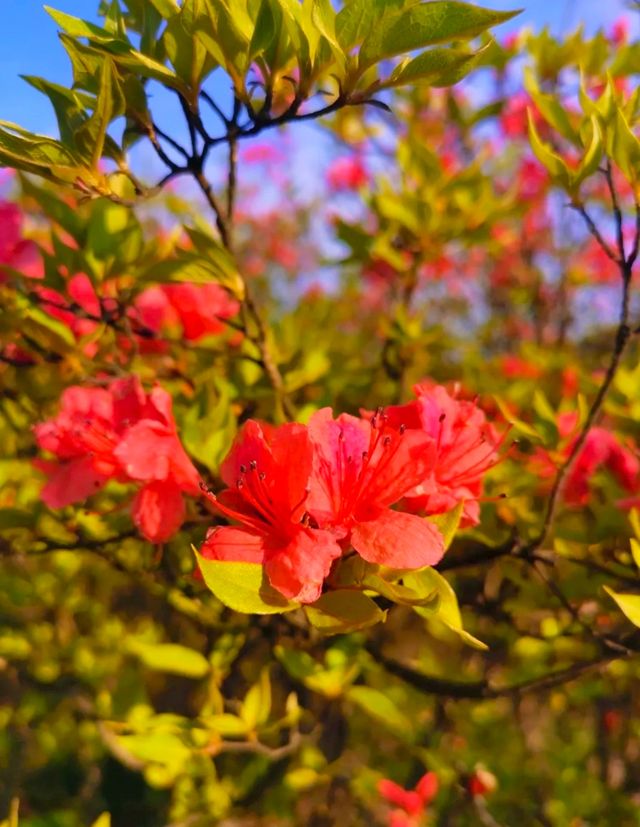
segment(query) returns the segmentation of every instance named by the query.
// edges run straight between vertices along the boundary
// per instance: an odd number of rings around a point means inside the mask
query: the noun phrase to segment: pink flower
[[[499,439],[495,430],[486,420],[485,414],[474,402],[458,399],[441,386],[424,383],[413,388],[418,398],[412,403],[386,408],[389,424],[395,428],[405,427],[408,434],[416,430],[429,436],[435,444],[435,458],[431,469],[405,496],[411,510],[434,514],[449,511],[463,500],[464,506],[462,525],[473,525],[479,523],[479,502],[484,474],[498,462]]]
[[[274,429],[250,420],[243,427],[221,469],[221,477],[229,487],[217,497],[210,493],[206,494],[217,510],[240,523],[240,527],[225,526],[210,529],[200,553],[208,559],[255,562],[263,564],[270,584],[288,598],[307,603],[317,601],[333,561],[343,553],[334,534],[311,526],[306,509],[312,463],[312,446],[307,429],[303,425],[287,424]]]
[[[386,414],[380,411],[368,420],[344,414],[333,420],[331,409],[325,408],[315,413],[309,421],[309,433],[314,447],[313,468],[307,510],[320,527],[329,529],[342,539],[345,546],[349,543],[359,555],[369,562],[399,569],[413,569],[436,564],[444,552],[442,537],[434,525],[415,515],[392,510],[390,506],[399,501],[432,471],[435,455],[435,442],[430,436],[419,430],[394,429],[388,426]]]
[[[327,182],[330,188],[335,191],[351,191],[356,190],[364,186],[368,183],[369,177],[368,172],[362,160],[357,156],[354,157],[344,156],[333,161],[327,171]]]
[[[143,536],[157,544],[170,538],[184,521],[185,509],[183,494],[199,494],[199,476],[180,443],[173,418],[171,397],[158,386],[146,395],[137,377],[112,381],[107,388],[70,387],[63,392],[59,414],[55,418],[35,426],[36,439],[41,448],[53,454],[57,461],[39,461],[38,466],[50,477],[42,491],[42,499],[51,508],[60,508],[85,499],[105,485],[109,479],[139,483],[141,487],[133,503],[133,518]]]
[[[3,264],[21,272],[22,274],[31,278],[43,278],[43,263],[37,245],[32,241],[22,238],[23,215],[20,209],[16,204],[5,201],[0,201],[0,282],[6,280],[6,271],[2,268]]]
[[[621,16],[614,21],[609,35],[612,43],[618,46],[623,45],[629,41],[629,31],[630,27],[628,18]]]

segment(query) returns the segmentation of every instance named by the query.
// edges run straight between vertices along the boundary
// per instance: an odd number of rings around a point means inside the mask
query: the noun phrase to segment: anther
[[[442,413],[439,417],[439,422],[442,423],[446,418],[446,413]]]
[[[246,474],[247,470],[247,469],[246,465],[242,464],[240,466],[240,471],[242,474]]]
[[[406,430],[406,426],[405,424],[401,424],[399,427],[399,434],[402,435]]]
[[[383,440],[383,445],[384,447],[388,447],[391,443],[391,441],[392,441],[390,436],[386,436]]]
[[[242,489],[244,485],[242,478],[239,478],[236,483],[236,487],[239,489]]]
[[[249,466],[250,470],[254,471],[257,467],[257,461],[255,460],[251,460]]]
[[[259,479],[260,481],[264,481],[266,478],[266,473],[264,472],[260,472],[259,475]]]

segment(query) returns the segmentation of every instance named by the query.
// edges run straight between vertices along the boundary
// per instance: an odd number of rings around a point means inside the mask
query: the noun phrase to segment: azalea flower
[[[389,425],[395,428],[406,428],[406,434],[417,430],[427,435],[433,440],[435,447],[434,461],[426,474],[406,494],[406,502],[412,511],[433,514],[443,513],[456,507],[460,501],[464,502],[462,525],[476,525],[479,521],[479,499],[481,495],[484,474],[497,463],[500,440],[495,430],[487,421],[484,413],[475,402],[459,399],[441,386],[424,383],[415,386],[416,400],[404,405],[386,408]]]
[[[368,420],[342,414],[334,421],[330,408],[324,408],[316,412],[310,419],[309,432],[314,448],[313,467],[307,510],[318,525],[346,538],[360,556],[369,562],[399,569],[414,569],[438,563],[444,551],[442,535],[433,524],[415,515],[392,510],[390,506],[399,501],[433,470],[436,448],[434,440],[423,431],[388,427],[386,413],[381,410]]]
[[[339,158],[332,162],[327,171],[327,182],[330,188],[335,191],[342,191],[357,190],[368,183],[369,177],[366,167],[359,157],[350,157],[346,156]]]
[[[153,542],[164,542],[176,532],[184,520],[185,512],[183,493],[194,495],[199,494],[199,475],[184,451],[177,434],[170,395],[158,386],[146,395],[137,377],[113,381],[107,388],[70,387],[63,392],[59,414],[54,419],[35,425],[35,436],[40,447],[56,456],[56,461],[40,460],[37,464],[49,478],[40,495],[49,508],[60,508],[83,500],[100,489],[111,479],[123,482],[135,482],[141,485],[132,505],[133,519],[142,535]]]
[[[19,271],[30,278],[43,278],[42,260],[37,246],[33,241],[22,238],[23,215],[17,204],[0,200],[0,283],[6,279],[6,273],[3,268],[3,264]]]
[[[221,469],[222,479],[229,487],[217,497],[207,491],[208,498],[217,510],[239,523],[239,527],[226,526],[210,529],[200,553],[207,559],[256,562],[264,565],[269,582],[286,597],[304,603],[313,602],[318,599],[333,562],[343,553],[335,534],[310,525],[307,507],[313,450],[307,429],[304,425],[288,424],[274,428],[249,420],[243,427]]]
[[[219,334],[225,330],[224,320],[237,315],[240,305],[223,288],[216,284],[199,285],[186,283],[150,287],[136,298],[134,316],[151,331],[160,332],[164,326],[173,326],[180,327],[184,338],[188,341],[195,342],[208,335]]]
[[[434,799],[438,791],[438,778],[434,772],[427,772],[418,782],[413,790],[407,790],[389,779],[382,779],[378,784],[378,792],[386,801],[397,808],[390,813],[389,827],[417,827],[426,808]]]

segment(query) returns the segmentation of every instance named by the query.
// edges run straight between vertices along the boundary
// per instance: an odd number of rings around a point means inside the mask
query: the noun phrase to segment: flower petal
[[[343,552],[332,534],[325,531],[301,528],[286,545],[267,549],[266,570],[271,585],[286,597],[304,603],[312,603],[320,597],[323,583],[330,571],[332,563]]]
[[[175,534],[183,523],[185,515],[185,505],[180,488],[174,482],[170,481],[154,481],[140,489],[133,502],[132,513],[134,521],[143,536],[152,542],[157,543],[165,542]]]
[[[265,555],[265,540],[263,536],[239,527],[223,526],[210,529],[201,548],[201,554],[204,558],[214,560],[224,560],[232,562],[242,562],[263,563]]]
[[[82,501],[97,491],[105,484],[107,477],[96,471],[91,457],[85,456],[56,466],[52,463],[47,463],[47,471],[52,474],[41,492],[41,498],[50,509],[62,508],[73,503]]]
[[[124,471],[130,478],[143,481],[160,480],[171,480],[184,491],[195,495],[199,493],[198,483],[199,475],[186,454],[176,434],[165,425],[151,420],[141,420],[126,431],[114,452]]]
[[[443,538],[436,526],[424,519],[414,515],[390,510],[383,510],[373,519],[358,523],[353,529],[351,540],[353,547],[366,561],[392,568],[403,569],[414,569],[437,564],[444,552]]]

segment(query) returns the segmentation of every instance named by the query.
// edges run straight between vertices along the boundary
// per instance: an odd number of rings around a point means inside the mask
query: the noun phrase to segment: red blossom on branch
[[[222,479],[229,486],[217,497],[207,491],[208,499],[218,511],[240,523],[240,527],[225,526],[209,529],[201,554],[208,559],[255,562],[263,564],[270,584],[288,598],[307,603],[318,599],[333,562],[343,552],[334,534],[310,525],[306,511],[312,462],[312,446],[307,429],[303,425],[289,424],[274,428],[249,420],[243,427],[221,468]]]
[[[135,303],[134,317],[145,325],[148,329],[158,333],[166,326],[180,327],[186,341],[195,342],[208,335],[218,335],[226,329],[224,321],[237,315],[240,305],[223,288],[214,283],[202,285],[182,283],[148,288],[139,295]]]
[[[164,542],[178,530],[186,515],[183,494],[199,494],[199,475],[184,451],[178,437],[169,394],[158,386],[146,395],[137,377],[112,381],[107,388],[70,387],[63,392],[60,410],[56,417],[35,426],[36,439],[41,448],[56,456],[56,461],[37,461],[38,466],[50,477],[42,491],[42,499],[51,508],[60,508],[83,500],[100,489],[111,479],[123,482],[135,482],[141,485],[132,505],[133,519],[142,535],[153,542]]]
[[[462,525],[473,525],[479,523],[479,502],[485,473],[498,462],[500,439],[496,431],[487,421],[484,413],[475,402],[459,399],[441,386],[424,383],[414,387],[417,399],[405,405],[386,408],[389,424],[395,428],[406,427],[408,433],[419,431],[429,436],[435,444],[435,459],[429,472],[406,493],[406,500],[412,511],[434,514],[443,513],[454,508],[463,500],[464,506]]]
[[[438,778],[434,772],[427,772],[418,782],[413,790],[408,790],[388,779],[382,779],[378,784],[378,792],[387,802],[397,808],[390,813],[389,820],[390,827],[417,827],[426,808],[433,800],[438,792]]]
[[[414,515],[393,510],[389,507],[401,499],[432,470],[435,454],[435,443],[429,436],[417,430],[409,431],[401,426],[396,429],[389,426],[386,413],[381,410],[367,420],[343,414],[334,420],[330,409],[326,408],[314,413],[309,423],[309,431],[314,447],[314,463],[307,509],[319,525],[335,532],[346,539],[359,555],[369,562],[399,569],[413,569],[438,563],[444,551],[442,536],[434,525]]]

